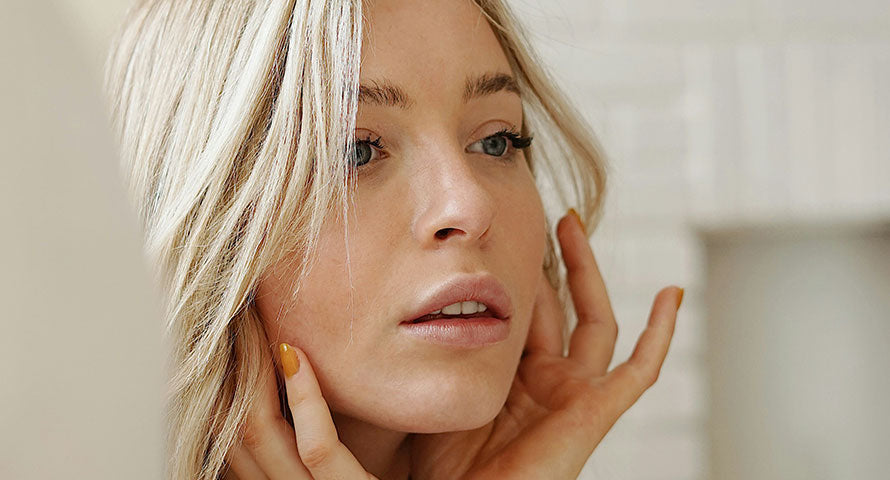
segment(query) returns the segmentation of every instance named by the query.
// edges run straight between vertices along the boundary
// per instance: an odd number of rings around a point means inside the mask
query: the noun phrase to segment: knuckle
[[[643,383],[647,389],[653,386],[657,381],[659,377],[661,369],[657,368],[650,367],[643,370],[642,375]]]
[[[659,377],[660,373],[659,369],[655,369],[654,372],[651,373],[648,378],[648,387],[650,387],[654,385],[657,381]]]
[[[327,443],[321,442],[313,443],[300,450],[300,457],[305,466],[311,470],[322,466],[329,462],[333,455],[333,447]]]
[[[287,396],[287,402],[288,406],[292,412],[297,410],[301,408],[305,404],[307,400],[306,396],[300,393],[293,393],[289,392]]]
[[[644,365],[639,365],[632,369],[632,371],[637,382],[643,389],[647,389],[654,385],[659,376],[659,369]]]
[[[254,416],[250,416],[243,425],[242,430],[242,444],[249,449],[253,449],[263,444],[266,435],[261,426],[259,419]]]
[[[257,426],[255,421],[247,421],[241,431],[242,431],[241,443],[247,448],[252,449],[262,445],[264,436]]]

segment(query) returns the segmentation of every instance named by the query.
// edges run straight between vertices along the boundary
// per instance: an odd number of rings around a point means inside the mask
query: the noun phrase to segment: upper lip
[[[463,274],[452,277],[429,291],[418,305],[402,323],[410,323],[419,318],[444,307],[458,302],[469,301],[475,301],[485,304],[494,317],[503,320],[509,318],[512,314],[512,305],[504,287],[493,275],[486,273],[480,274]]]

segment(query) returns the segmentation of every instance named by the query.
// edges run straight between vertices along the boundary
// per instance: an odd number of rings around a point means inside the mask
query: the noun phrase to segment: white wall
[[[890,335],[890,222],[883,228],[848,225],[843,228],[808,227],[773,229],[760,228],[708,236],[708,304],[710,312],[708,370],[711,381],[712,478],[726,480],[876,479],[886,477],[886,449],[890,441],[890,416],[885,412],[890,396],[890,349],[886,348]]]
[[[737,233],[740,227],[764,225],[782,230],[789,225],[879,225],[890,219],[890,32],[890,3],[880,0],[832,2],[825,0],[549,0],[513,0],[553,70],[599,133],[611,157],[613,172],[606,218],[593,239],[621,326],[615,360],[626,359],[645,321],[652,295],[661,286],[674,282],[688,288],[672,347],[659,382],[621,419],[590,460],[583,479],[676,479],[721,478],[734,464],[726,464],[710,447],[719,439],[711,437],[711,409],[716,408],[708,376],[709,352],[708,331],[729,314],[705,307],[708,253],[705,236],[715,232]],[[812,292],[788,290],[793,305],[805,301]],[[857,478],[828,473],[823,478]],[[800,267],[775,260],[789,270]],[[787,348],[802,349],[796,342]]]

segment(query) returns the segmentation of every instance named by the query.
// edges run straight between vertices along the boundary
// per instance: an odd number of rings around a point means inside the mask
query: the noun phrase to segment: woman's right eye
[[[359,168],[367,164],[376,159],[380,156],[378,149],[382,149],[385,147],[380,143],[381,137],[376,138],[373,142],[370,138],[362,140],[357,140],[353,145],[351,152],[352,167]],[[378,156],[374,156],[376,152]]]

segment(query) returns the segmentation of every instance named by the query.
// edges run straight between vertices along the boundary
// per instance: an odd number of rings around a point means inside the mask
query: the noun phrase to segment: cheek
[[[330,345],[338,339],[342,338],[343,324],[348,314],[343,307],[346,302],[341,299],[341,293],[348,290],[345,277],[344,263],[345,253],[341,242],[335,242],[336,236],[332,229],[326,229],[320,237],[315,261],[301,285],[296,284],[298,262],[290,258],[276,266],[262,279],[258,288],[256,303],[271,342],[286,341],[306,351],[310,356],[324,344]]]
[[[335,335],[337,331],[335,323],[322,321],[329,313],[323,304],[301,301],[302,298],[318,298],[317,287],[309,275],[301,288],[297,298],[292,298],[291,293],[295,287],[290,281],[265,281],[259,287],[256,303],[270,342],[287,342],[304,350],[309,353],[313,346]]]
[[[349,377],[350,371],[343,366],[359,364],[363,345],[358,339],[363,339],[374,333],[363,331],[363,323],[357,319],[353,322],[346,306],[348,302],[341,299],[341,295],[349,289],[343,274],[341,264],[329,249],[322,248],[319,253],[319,261],[312,267],[295,297],[291,293],[294,289],[293,281],[286,272],[279,272],[287,281],[266,279],[259,287],[256,302],[269,342],[276,345],[280,342],[286,342],[303,350],[311,363],[326,401],[335,405],[341,402],[341,398],[355,394],[355,386],[362,383]],[[291,277],[296,277],[296,271],[291,271]]]
[[[508,207],[504,207],[505,211],[510,212],[505,242],[507,246],[506,251],[515,276],[520,280],[522,291],[523,298],[536,292],[538,277],[542,274],[544,261],[547,251],[547,231],[546,218],[541,198],[529,173],[529,181],[523,184],[521,188],[514,192],[512,198],[517,199]]]
[[[343,386],[350,384],[349,366],[363,364],[374,353],[373,346],[379,344],[386,331],[380,328],[369,312],[379,312],[379,308],[368,307],[374,301],[363,294],[373,282],[374,265],[365,263],[369,258],[367,243],[354,236],[350,238],[350,272],[346,268],[346,249],[341,227],[337,226],[322,230],[314,263],[294,296],[298,262],[284,261],[263,278],[258,288],[256,303],[270,343],[287,342],[303,350],[312,363],[326,398],[336,399]]]
[[[513,274],[516,281],[516,317],[519,336],[516,340],[515,348],[523,349],[531,323],[538,285],[543,277],[543,265],[547,250],[547,233],[546,218],[541,198],[532,180],[522,192],[517,193],[516,199],[522,199],[520,204],[515,206],[511,228],[512,232],[508,241],[512,246],[507,250],[511,252],[509,261],[513,267]]]

